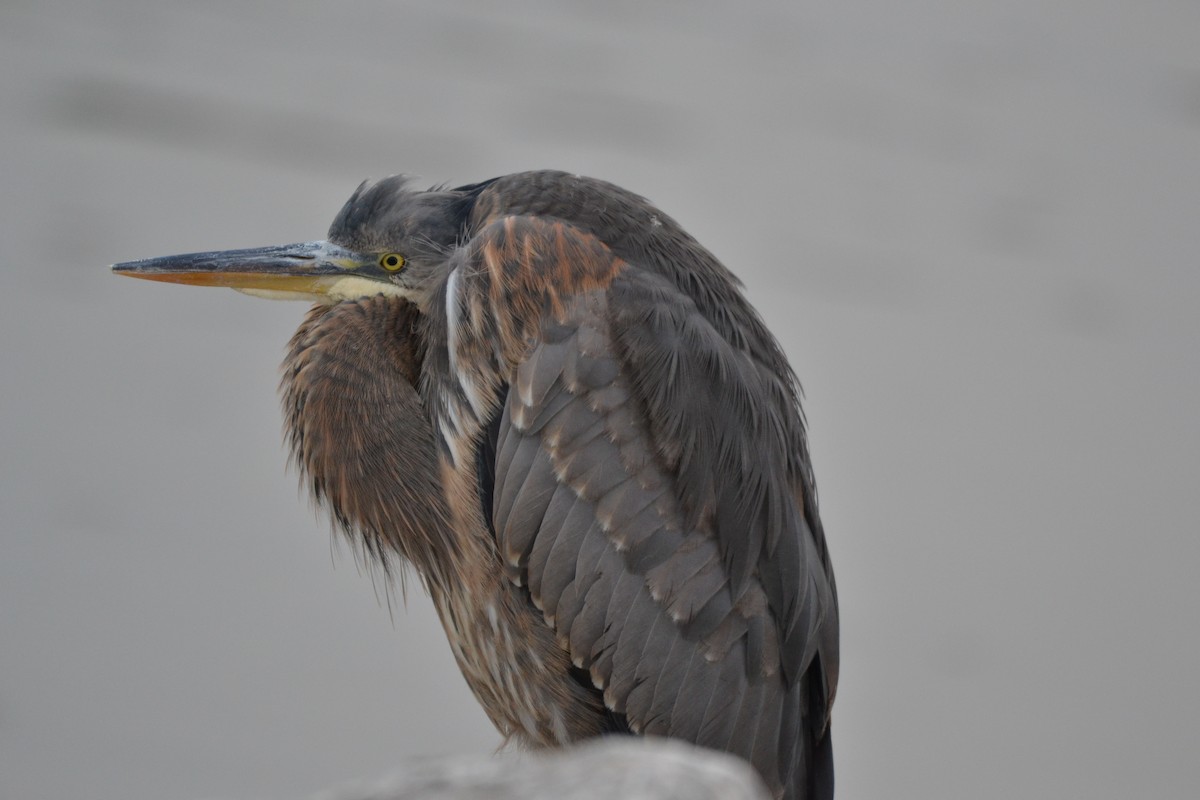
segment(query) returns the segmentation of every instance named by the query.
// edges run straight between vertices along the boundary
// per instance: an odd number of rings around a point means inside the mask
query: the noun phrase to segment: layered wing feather
[[[496,437],[491,519],[504,568],[512,580],[524,587],[574,664],[588,673],[610,709],[623,715],[634,732],[672,736],[745,756],[785,797],[807,796],[816,760],[828,758],[827,710],[836,678],[836,597],[807,470],[796,470],[795,447],[803,448],[803,424],[782,376],[721,336],[685,291],[664,276],[629,266],[607,272],[580,260],[597,251],[595,240],[565,224],[511,217],[479,235],[477,273],[492,273],[492,312],[499,328],[520,329],[525,350],[502,379],[507,385]],[[544,309],[539,319],[522,327],[504,317],[513,308]],[[564,286],[554,278],[575,273],[603,277]],[[513,274],[524,276],[495,290],[495,281]]]

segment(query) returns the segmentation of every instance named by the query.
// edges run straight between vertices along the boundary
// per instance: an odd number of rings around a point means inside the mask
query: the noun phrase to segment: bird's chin
[[[371,297],[381,295],[404,298],[412,300],[411,291],[393,283],[352,275],[322,277],[320,280],[322,293],[316,302],[334,303]]]

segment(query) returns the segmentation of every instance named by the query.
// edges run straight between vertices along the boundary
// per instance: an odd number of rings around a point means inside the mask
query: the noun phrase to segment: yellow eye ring
[[[405,264],[405,260],[403,256],[397,253],[388,253],[381,256],[379,260],[379,265],[386,270],[390,272],[397,272],[403,268]]]

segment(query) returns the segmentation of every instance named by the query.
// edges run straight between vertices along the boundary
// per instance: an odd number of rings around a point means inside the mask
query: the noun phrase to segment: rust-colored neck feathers
[[[342,531],[369,558],[390,572],[396,554],[412,562],[425,581],[444,581],[455,557],[455,537],[451,534],[438,473],[434,433],[427,410],[415,389],[425,352],[417,330],[417,307],[399,298],[376,297],[312,309],[290,342],[281,383],[286,433],[296,463],[307,478],[314,499],[328,506]]]

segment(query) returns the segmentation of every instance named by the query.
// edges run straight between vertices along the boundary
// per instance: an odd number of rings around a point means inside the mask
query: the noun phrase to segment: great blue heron
[[[828,798],[834,790],[829,718],[838,675],[838,617],[835,584],[819,515],[796,379],[775,339],[741,292],[738,280],[678,224],[643,198],[608,183],[557,171],[517,173],[457,189],[415,190],[400,176],[362,184],[335,218],[326,240],[268,248],[170,256],[115,265],[118,274],[171,282],[232,287],[256,295],[316,301],[290,344],[281,379],[287,434],[296,462],[341,529],[386,568],[398,556],[414,566],[435,603],[465,679],[501,733],[532,746],[554,746],[614,731],[676,737],[748,758],[780,798]]]

